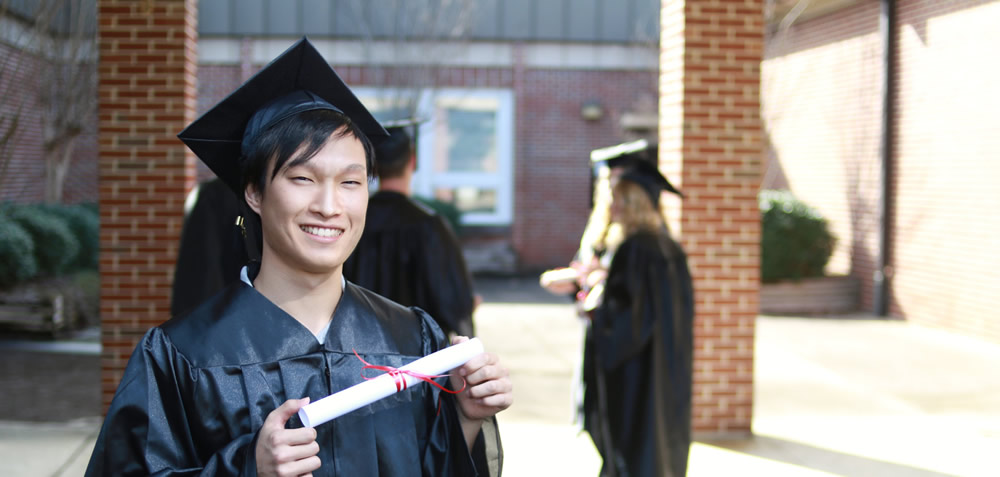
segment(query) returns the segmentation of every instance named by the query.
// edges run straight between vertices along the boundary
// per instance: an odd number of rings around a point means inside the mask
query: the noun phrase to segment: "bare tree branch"
[[[92,0],[41,0],[27,4],[14,4],[9,0],[2,0],[0,7],[0,20],[3,24],[1,41],[10,46],[10,53],[0,57],[0,82],[3,86],[0,96],[4,108],[0,114],[0,184],[5,178],[11,164],[13,147],[18,139],[19,128],[26,126],[23,115],[27,108],[37,108],[41,118],[42,152],[46,170],[45,199],[54,202],[61,201],[64,182],[74,155],[74,144],[94,120],[96,109],[96,39],[95,16],[96,3]],[[22,79],[27,68],[38,68],[32,75],[36,82],[26,85]]]
[[[49,202],[61,201],[66,176],[74,156],[74,145],[94,119],[97,95],[96,72],[96,33],[89,22],[87,7],[94,5],[92,1],[82,0],[42,0],[39,4],[37,30],[38,38],[43,47],[43,66],[39,79],[39,107],[42,117],[42,142],[46,165],[46,177],[45,200]],[[65,27],[61,28],[59,22],[64,19]],[[48,31],[43,30],[47,25]]]
[[[466,46],[475,16],[476,1],[472,0],[390,0],[391,8],[374,8],[369,4],[351,9],[351,13],[359,19],[365,59],[369,59],[366,66],[371,76],[368,83],[378,89],[377,96],[380,101],[392,106],[398,116],[416,117],[421,95],[441,87],[448,80],[441,75],[442,67]]]
[[[0,184],[3,184],[12,158],[12,151],[19,128],[22,124],[22,113],[29,98],[28,95],[14,93],[14,87],[24,87],[19,81],[23,71],[30,63],[30,52],[38,50],[30,22],[22,18],[27,13],[12,9],[11,0],[0,0],[0,42],[5,43],[10,49],[7,55],[0,56],[0,100],[5,108],[0,108]]]

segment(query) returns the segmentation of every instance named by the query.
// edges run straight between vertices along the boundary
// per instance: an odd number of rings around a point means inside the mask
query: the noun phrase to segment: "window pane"
[[[435,147],[434,168],[435,172],[481,172],[492,173],[497,171],[498,167],[496,153],[497,102],[488,101],[466,101],[467,104],[443,106],[438,109],[439,119],[436,129],[438,140]]]
[[[388,121],[395,121],[408,119],[413,116],[409,108],[405,106],[399,106],[397,107],[388,107],[377,109],[369,109],[370,113],[381,123],[384,123]]]
[[[369,112],[380,122],[408,119],[415,115],[416,103],[416,93],[410,91],[383,90],[367,94],[359,94],[358,97]]]
[[[434,196],[439,200],[453,204],[464,213],[495,213],[497,206],[497,191],[494,189],[487,189],[469,186],[461,186],[463,187],[449,188],[439,187],[435,188]]]

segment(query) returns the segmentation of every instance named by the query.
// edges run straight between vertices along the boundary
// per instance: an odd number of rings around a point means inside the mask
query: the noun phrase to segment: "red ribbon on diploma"
[[[366,366],[363,366],[360,374],[363,379],[367,380],[376,379],[377,377],[366,377],[364,371],[368,369],[373,369],[385,372],[393,378],[398,392],[407,389],[407,383],[404,374],[418,379],[436,387],[442,391],[452,394],[457,394],[461,392],[465,389],[466,385],[464,378],[461,378],[463,382],[461,389],[456,391],[448,389],[435,381],[434,378],[444,377],[449,375],[428,375],[413,371],[400,369],[389,366],[373,365],[364,360],[356,351],[352,349],[355,355]]]

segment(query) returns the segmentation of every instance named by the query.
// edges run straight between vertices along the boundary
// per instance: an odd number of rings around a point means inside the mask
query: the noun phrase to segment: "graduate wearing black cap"
[[[417,306],[434,318],[446,334],[474,336],[472,314],[476,305],[470,276],[465,264],[460,243],[446,220],[432,209],[409,198],[411,180],[416,167],[414,143],[406,129],[419,126],[414,121],[387,128],[391,136],[375,146],[376,173],[379,179],[379,190],[369,200],[365,230],[354,252],[344,265],[344,275],[349,280],[406,306]]]
[[[657,145],[641,139],[593,150],[590,155],[594,171],[592,183],[591,212],[580,241],[580,246],[570,266],[546,271],[540,278],[540,284],[554,294],[570,294],[575,297],[587,296],[594,287],[599,291],[588,302],[578,301],[581,312],[590,312],[599,300],[603,280],[615,250],[622,240],[620,225],[612,222],[610,216],[611,184],[616,181],[624,171],[633,166],[656,169]],[[681,193],[668,184],[667,191],[680,195]]]
[[[678,193],[651,161],[637,161],[623,171],[612,188],[611,219],[622,227],[625,238],[614,253],[603,287],[603,296],[593,313],[584,353],[584,423],[603,459],[602,476],[685,476],[690,443],[693,330],[693,287],[685,253],[671,237],[659,209],[660,194],[664,191]]]
[[[303,428],[295,413],[302,406],[362,381],[360,357],[375,365],[399,367],[447,346],[445,335],[427,313],[400,305],[343,279],[342,266],[362,234],[373,162],[370,140],[387,135],[308,41],[302,39],[180,134],[181,139],[259,216],[262,234],[260,261],[243,270],[242,278],[191,311],[148,331],[130,358],[94,448],[86,475],[397,475],[498,475],[502,460],[494,415],[512,403],[510,380],[494,354],[481,354],[459,369],[466,379],[465,390],[453,395],[428,385],[414,386],[315,428]],[[461,380],[435,379],[444,387],[461,388]]]

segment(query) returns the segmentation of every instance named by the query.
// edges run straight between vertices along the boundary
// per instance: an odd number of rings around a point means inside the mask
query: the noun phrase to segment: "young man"
[[[379,178],[379,191],[369,198],[365,230],[354,252],[344,265],[344,275],[353,282],[401,304],[419,307],[431,315],[446,334],[474,336],[472,314],[476,304],[471,281],[458,239],[446,221],[431,209],[410,199],[410,185],[416,166],[413,144],[403,125],[389,128],[390,136],[375,146],[376,172]]]
[[[263,242],[260,266],[244,270],[241,279],[189,313],[150,330],[132,355],[96,444],[86,475],[498,475],[500,470],[499,441],[493,416],[512,404],[511,382],[495,355],[483,353],[455,371],[456,379],[437,378],[442,386],[464,390],[453,396],[423,383],[314,428],[303,428],[295,413],[305,404],[361,382],[362,359],[375,365],[398,367],[446,346],[443,332],[426,313],[401,306],[344,280],[341,268],[364,228],[372,161],[369,137],[386,134],[308,41],[303,39],[180,134],[183,141],[260,216]]]

